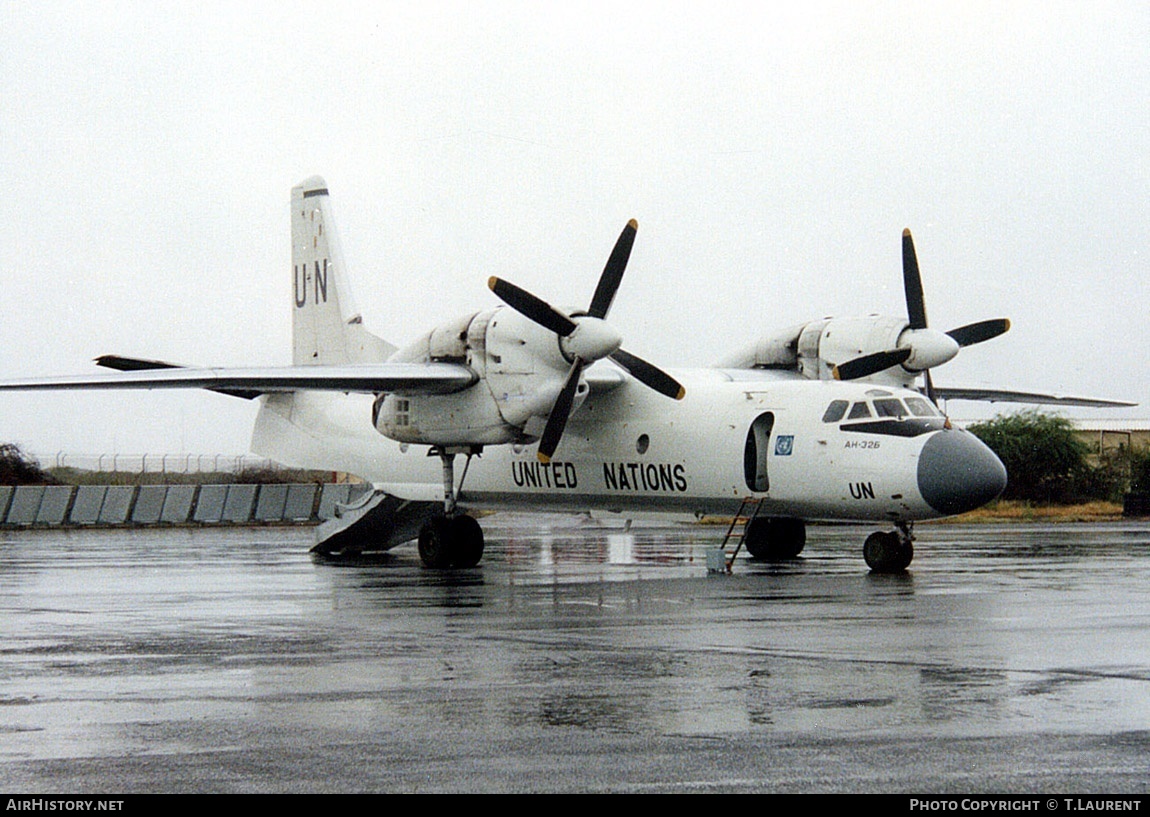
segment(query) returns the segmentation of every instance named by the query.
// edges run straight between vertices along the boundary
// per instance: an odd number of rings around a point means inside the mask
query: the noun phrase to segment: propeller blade
[[[852,380],[868,376],[903,363],[912,355],[914,349],[908,348],[886,350],[859,357],[835,366],[832,371],[833,377],[838,380]]]
[[[577,357],[573,363],[566,380],[552,408],[539,443],[537,458],[544,464],[549,463],[559,443],[568,421],[583,367],[583,360]]]
[[[909,229],[903,229],[902,246],[904,281],[904,286],[910,329],[927,329],[927,318],[922,283],[912,237]]]
[[[560,312],[543,300],[509,282],[493,276],[488,281],[489,288],[506,304],[538,324],[563,337],[570,335],[578,325],[566,315]]]
[[[612,360],[626,370],[638,380],[659,393],[680,401],[685,395],[685,390],[680,383],[657,367],[640,358],[619,348],[609,356]]]
[[[993,338],[1003,334],[1010,329],[1010,320],[1003,318],[982,321],[967,325],[952,330],[946,333],[958,343],[960,347],[970,346]]]
[[[637,229],[637,220],[631,219],[621,233],[600,277],[588,311],[589,316],[602,319],[606,317],[621,282],[635,240]]]

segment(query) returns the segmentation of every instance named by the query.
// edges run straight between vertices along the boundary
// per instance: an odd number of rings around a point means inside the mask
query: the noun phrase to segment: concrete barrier
[[[119,525],[127,522],[138,488],[137,486],[109,486],[105,494],[104,501],[100,511],[99,520],[101,524]]]
[[[59,525],[63,523],[70,506],[75,490],[75,486],[67,485],[45,486],[44,494],[36,516],[36,525]]]
[[[70,516],[71,523],[77,525],[95,525],[99,520],[100,511],[108,486],[98,485],[83,485],[78,488]]]
[[[288,522],[300,522],[318,519],[317,514],[316,499],[318,492],[318,487],[315,483],[289,484],[282,519]]]
[[[228,485],[202,485],[199,489],[192,518],[195,522],[207,524],[218,523],[222,520],[224,505],[227,495]]]
[[[266,522],[282,520],[288,492],[288,484],[267,484],[259,486],[258,498],[256,504],[254,517],[257,521]]]
[[[0,524],[6,527],[57,526],[89,526],[213,524],[238,525],[253,524],[300,524],[317,523],[334,514],[335,504],[352,502],[366,490],[365,486],[326,484],[322,486],[313,483],[271,484],[109,486],[105,485],[0,486]]]
[[[36,519],[43,496],[45,486],[22,485],[16,487],[6,520],[6,524],[18,526],[33,525]]]
[[[174,485],[167,488],[162,511],[160,521],[167,524],[184,524],[188,522],[191,516],[193,506],[200,487],[196,485]]]
[[[223,522],[234,524],[241,524],[249,522],[252,518],[252,513],[257,491],[260,486],[253,484],[234,484],[229,486],[221,520]]]
[[[136,524],[155,524],[159,522],[169,486],[157,485],[147,485],[139,487],[131,515],[131,523]]]

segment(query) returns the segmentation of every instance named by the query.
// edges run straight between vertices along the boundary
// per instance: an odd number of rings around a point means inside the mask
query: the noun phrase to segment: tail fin
[[[355,307],[347,281],[342,251],[334,227],[328,190],[323,179],[315,175],[292,189],[293,337],[293,364],[298,365],[338,365],[385,361],[396,348],[364,329],[361,316]]]

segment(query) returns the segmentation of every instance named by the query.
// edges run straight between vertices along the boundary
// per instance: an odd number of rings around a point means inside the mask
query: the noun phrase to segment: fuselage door
[[[758,416],[751,425],[747,434],[744,455],[744,473],[746,484],[750,490],[761,493],[769,490],[768,465],[768,457],[770,450],[770,439],[774,421],[774,412],[767,412]]]

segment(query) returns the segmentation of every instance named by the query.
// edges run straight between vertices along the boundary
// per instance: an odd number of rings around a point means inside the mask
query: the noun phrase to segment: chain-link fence
[[[108,473],[166,473],[175,474],[230,473],[238,474],[246,471],[265,470],[277,470],[282,467],[268,459],[249,454],[237,455],[215,454],[85,454],[60,451],[53,454],[34,453],[30,454],[44,470],[64,469]]]

